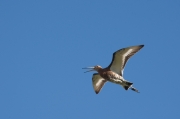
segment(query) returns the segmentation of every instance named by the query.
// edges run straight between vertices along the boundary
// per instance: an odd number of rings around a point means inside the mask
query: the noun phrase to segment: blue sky
[[[180,81],[179,77],[180,57],[179,49],[180,39],[180,1],[178,0],[139,1],[135,0],[116,0],[112,1],[104,0],[98,0],[87,1],[81,0],[77,1],[69,0],[64,1],[60,0],[34,0],[28,1],[14,0],[1,0],[0,5],[0,114],[0,119],[120,119],[171,119],[176,119],[180,118],[179,110],[180,90],[179,85]],[[108,66],[111,61],[113,52],[124,47],[142,44],[146,46],[130,59],[125,68],[124,73],[124,78],[134,83],[134,85],[141,93],[139,94],[132,91],[126,91],[120,86],[108,82],[97,96],[94,92],[91,79],[94,72],[88,73],[83,73],[82,67],[93,66],[98,64],[104,67]]]

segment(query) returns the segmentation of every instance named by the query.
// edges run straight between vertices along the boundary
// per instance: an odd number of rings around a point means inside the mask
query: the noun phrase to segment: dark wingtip
[[[97,94],[100,92],[95,92]]]
[[[144,47],[144,45],[139,45],[142,47]]]
[[[124,86],[124,89],[127,90],[128,90],[129,86]]]

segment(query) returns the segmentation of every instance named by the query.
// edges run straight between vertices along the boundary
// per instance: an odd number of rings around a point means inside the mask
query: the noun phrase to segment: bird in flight
[[[111,62],[109,66],[105,68],[100,67],[102,66],[96,65],[97,66],[82,68],[85,69],[92,69],[83,73],[92,71],[96,71],[99,73],[94,73],[92,79],[93,87],[95,91],[96,94],[98,94],[101,90],[104,85],[107,81],[114,83],[119,84],[126,90],[130,89],[134,91],[139,93],[139,91],[131,85],[134,83],[128,81],[123,78],[123,71],[126,64],[129,58],[132,56],[142,48],[145,46],[143,45],[136,45],[138,46],[133,46],[125,48],[123,48],[113,53],[113,57]]]

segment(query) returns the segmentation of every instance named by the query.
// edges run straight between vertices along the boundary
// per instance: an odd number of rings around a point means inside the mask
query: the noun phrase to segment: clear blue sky
[[[180,119],[179,109],[180,105],[180,86],[179,88],[180,79],[179,75],[180,69],[180,50],[179,46],[180,42],[180,0],[150,0],[116,0],[112,1],[104,0],[90,0],[92,1],[80,0],[76,1],[72,0],[33,0],[29,1],[25,0],[1,0],[0,3],[0,119],[133,119]],[[141,93],[139,94],[132,91],[126,91],[120,86],[108,82],[97,96],[94,92],[91,79],[94,72],[88,73],[83,73],[82,67],[93,66],[98,64],[104,67],[108,66],[111,61],[112,53],[121,48],[138,44],[143,44],[146,46],[129,60],[124,71],[124,78],[134,83],[134,85]]]

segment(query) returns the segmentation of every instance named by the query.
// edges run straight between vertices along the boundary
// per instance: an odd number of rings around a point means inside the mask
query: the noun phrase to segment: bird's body
[[[121,49],[113,53],[113,57],[112,61],[108,67],[104,68],[100,67],[102,66],[97,65],[93,67],[88,67],[93,70],[89,70],[92,71],[94,70],[98,72],[99,73],[94,73],[92,78],[94,90],[95,90],[96,94],[98,94],[103,86],[107,81],[114,83],[119,84],[126,90],[131,89],[134,91],[138,92],[138,90],[133,87],[131,82],[128,81],[123,78],[123,72],[125,65],[129,58],[142,48],[145,45],[139,45],[137,46],[133,46],[126,48]]]
[[[116,73],[106,68],[98,70],[99,75],[107,81],[111,81],[110,82],[123,85],[123,81],[124,81],[123,77]]]

